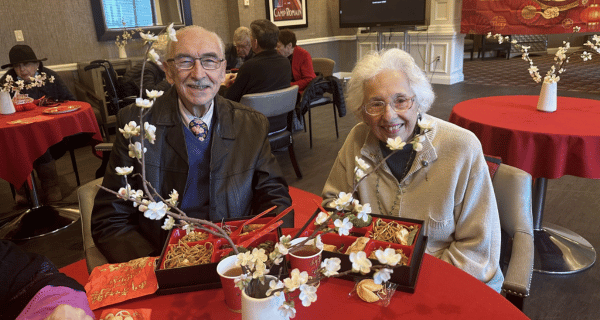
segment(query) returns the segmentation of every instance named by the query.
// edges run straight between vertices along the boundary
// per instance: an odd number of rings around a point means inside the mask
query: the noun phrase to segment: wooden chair
[[[293,115],[293,111],[296,105],[298,90],[298,86],[294,85],[288,88],[262,93],[247,94],[242,96],[240,103],[244,105],[252,108],[262,113],[270,120],[269,136],[268,136],[272,151],[284,150],[287,149],[294,169],[297,177],[302,179],[302,174],[298,165],[293,148],[293,138],[290,120]]]
[[[472,34],[468,34],[465,36],[464,43],[464,52],[470,52],[470,60],[473,60],[474,52],[474,35]]]
[[[499,52],[504,52],[506,56],[506,60],[510,58],[511,44],[510,39],[510,35],[508,41],[504,41],[500,44],[497,39],[493,38],[487,38],[486,35],[480,35],[479,37],[481,38],[479,51],[478,52],[478,59],[481,54],[482,61],[485,57],[485,51],[496,51],[498,56]]]

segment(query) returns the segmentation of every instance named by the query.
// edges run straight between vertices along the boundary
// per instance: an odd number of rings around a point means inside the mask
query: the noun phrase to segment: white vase
[[[118,48],[119,58],[124,59],[128,58],[127,57],[127,53],[125,49],[125,46],[118,46]]]
[[[284,294],[280,294],[279,296],[274,295],[264,298],[254,298],[247,295],[246,290],[242,290],[242,320],[261,320],[265,319],[272,320],[289,320],[289,318],[283,316],[279,310],[279,307],[284,303],[285,299]],[[269,288],[269,284],[271,280],[276,280],[276,277],[267,275],[265,278],[265,283],[261,285],[258,281],[259,291],[265,293]]]
[[[557,107],[557,82],[549,82],[551,83],[543,82],[542,87],[538,101],[537,108],[538,110],[546,112],[552,112],[556,111]]]
[[[9,93],[5,91],[0,91],[0,113],[3,114],[7,115],[8,114],[12,114],[16,111],[12,100]]]

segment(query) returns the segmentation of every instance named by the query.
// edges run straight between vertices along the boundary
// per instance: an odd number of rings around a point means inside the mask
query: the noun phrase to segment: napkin
[[[155,262],[158,257],[145,257],[123,263],[113,264],[107,264],[94,268],[85,287],[88,300],[91,309],[95,310],[101,307],[114,304],[135,298],[152,294],[157,291],[158,285],[154,270]]]

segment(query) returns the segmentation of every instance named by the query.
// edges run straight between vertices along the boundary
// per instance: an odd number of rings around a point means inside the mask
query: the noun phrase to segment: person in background
[[[23,90],[19,93],[23,95],[27,94],[30,98],[37,99],[44,97],[57,101],[76,100],[74,96],[69,90],[58,74],[52,70],[44,67],[42,61],[46,61],[48,58],[38,59],[31,47],[27,45],[14,45],[9,52],[9,59],[10,63],[1,66],[2,70],[12,66],[0,79],[0,86],[6,82],[7,76],[11,76],[14,80],[23,80],[26,82],[30,82],[30,78],[45,72],[48,79],[54,76],[54,82],[47,81],[43,86]]]
[[[2,69],[13,67],[0,78],[0,87],[5,83],[8,76],[12,77],[14,81],[21,80],[28,82],[30,78],[45,72],[47,79],[43,86],[23,90],[19,92],[20,96],[25,95],[36,100],[43,97],[57,101],[76,100],[57,73],[49,69],[44,67],[42,61],[46,61],[48,58],[38,59],[32,48],[27,45],[14,45],[9,52],[9,59],[10,63],[1,66]],[[45,201],[58,201],[62,199],[62,196],[58,181],[58,177],[54,159],[50,151],[48,150],[34,162],[34,168],[38,174],[43,192],[42,196]],[[18,205],[27,205],[26,190],[25,184],[24,186],[16,186],[16,191],[15,200]],[[65,148],[55,148],[55,158],[63,155],[66,150],[57,150]],[[54,78],[53,83],[48,80],[52,77]]]
[[[27,320],[57,320],[61,319],[80,320],[90,320],[95,317],[89,306],[84,288],[75,280],[59,272],[49,259],[43,256],[23,251],[12,242],[0,239],[0,320],[8,319]]]
[[[291,85],[299,85],[299,94],[301,94],[310,82],[312,80],[316,77],[313,67],[312,58],[309,52],[295,44],[297,43],[296,37],[294,32],[288,29],[284,29],[279,32],[277,47],[278,54],[288,58],[290,60],[292,71]]]
[[[228,45],[225,50],[225,56],[227,61],[226,70],[239,69],[243,63],[250,59],[254,56],[251,46],[251,31],[246,27],[241,26],[235,30],[233,37],[233,43]]]
[[[163,67],[150,60],[147,60],[145,66],[143,77],[143,83],[141,81],[143,61],[137,63],[123,75],[123,77],[119,82],[121,86],[121,91],[122,97],[131,96],[139,96],[140,92],[140,83],[143,84],[143,89],[142,96],[147,99],[146,90],[167,91],[172,85],[166,80],[166,76]],[[165,35],[161,35],[158,41],[153,43],[152,47],[161,58],[164,57],[168,37]]]
[[[165,66],[167,79],[173,86],[157,100],[143,119],[156,127],[154,143],[146,143],[145,163],[147,181],[165,198],[175,190],[180,193],[178,207],[192,217],[215,221],[257,214],[276,205],[275,212],[280,212],[292,205],[287,184],[281,174],[279,166],[271,151],[268,138],[269,122],[263,114],[217,95],[220,85],[225,78],[224,45],[219,36],[198,26],[190,26],[176,31],[177,41],[169,42]],[[163,221],[149,219],[130,202],[119,199],[112,193],[100,189],[96,197],[91,220],[93,237],[97,246],[111,263],[123,262],[142,257],[159,255],[168,236],[168,231],[162,229]],[[107,171],[102,185],[111,190],[118,190],[126,185],[126,179],[116,172],[115,167],[134,167],[134,173],[142,173],[142,165],[129,156],[129,140],[119,133],[114,143]],[[117,116],[117,127],[122,128],[131,121],[139,121],[139,107],[131,105],[120,110]],[[135,175],[127,179],[133,190],[142,189],[141,177]],[[291,212],[283,218],[284,226],[293,227],[294,216]]]
[[[391,49],[386,51],[369,53],[356,64],[347,88],[348,95],[346,101],[361,121],[351,130],[335,161],[323,190],[324,206],[330,206],[332,201],[342,192],[351,192],[355,179],[355,166],[359,157],[371,168],[364,171],[369,172],[391,154],[379,168],[359,183],[355,197],[361,204],[371,203],[372,213],[423,220],[424,235],[429,237],[426,252],[465,271],[497,291],[501,288],[503,277],[499,264],[501,231],[497,206],[488,167],[483,154],[481,144],[475,135],[469,131],[427,114],[435,98],[431,85],[423,72],[408,53],[398,49]],[[399,151],[394,154],[386,144],[389,139],[399,139],[408,143]],[[419,134],[420,144],[415,149],[410,142]]]
[[[279,34],[279,30],[277,26],[268,20],[264,19],[252,21],[250,28],[252,32],[251,43],[255,56],[243,64],[235,77],[226,78],[225,84],[228,88],[225,97],[230,100],[239,102],[244,94],[268,92],[289,87],[292,79],[291,68],[289,60],[277,53],[276,48]]]

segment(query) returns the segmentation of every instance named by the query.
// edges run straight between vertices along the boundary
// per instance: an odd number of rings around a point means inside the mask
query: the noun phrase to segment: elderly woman
[[[504,278],[499,267],[500,239],[499,216],[489,173],[479,140],[471,132],[426,114],[435,98],[431,85],[412,57],[402,50],[393,49],[377,53],[371,53],[357,63],[348,86],[347,104],[362,121],[352,129],[339,153],[323,190],[324,205],[328,206],[341,192],[352,192],[355,181],[355,165],[361,158],[372,170],[386,158],[385,162],[358,184],[354,197],[362,203],[371,203],[372,213],[424,220],[423,230],[428,239],[426,252],[467,272],[499,292]],[[394,153],[386,144],[391,137],[399,145],[399,138],[408,143],[404,148]]]

